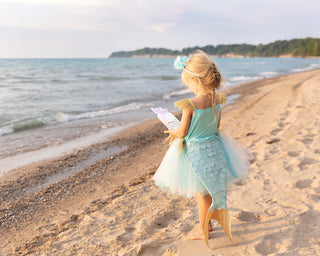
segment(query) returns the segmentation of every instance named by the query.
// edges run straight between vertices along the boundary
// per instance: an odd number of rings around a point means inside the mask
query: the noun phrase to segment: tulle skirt
[[[158,169],[153,177],[155,183],[161,190],[174,195],[180,195],[189,198],[195,196],[198,191],[204,195],[207,194],[207,190],[201,181],[196,175],[190,163],[187,158],[186,150],[181,151],[181,139],[175,139],[172,143],[165,155]]]
[[[228,164],[227,179],[228,185],[232,185],[232,183],[242,180],[249,175],[249,172],[252,168],[250,163],[255,158],[245,146],[222,131],[220,130],[219,135],[226,158]]]
[[[211,168],[217,165],[218,170],[211,170],[214,172],[222,171],[227,174],[226,179],[222,179],[229,186],[235,181],[243,179],[249,174],[250,166],[250,162],[253,158],[253,155],[248,151],[246,147],[231,137],[221,131],[216,139],[209,142],[212,143],[212,147],[208,147],[208,154],[204,154],[203,150],[194,152],[196,148],[201,146],[201,142],[191,143],[193,142],[187,142],[187,147],[181,151],[182,139],[178,139],[174,140],[165,155],[158,169],[153,177],[154,182],[161,190],[174,195],[179,195],[189,198],[195,196],[198,191],[203,195],[207,194],[210,189],[207,189],[194,168],[201,168],[201,166],[207,166],[211,165]],[[199,158],[193,156],[199,152]],[[192,155],[188,151],[188,147],[191,152],[193,157],[187,157]],[[204,145],[208,146],[208,141],[206,141]],[[208,174],[209,179],[214,176]],[[215,184],[218,186],[223,184]],[[191,159],[195,162],[190,162]],[[220,152],[214,152],[215,150]],[[188,145],[193,145],[189,147]]]

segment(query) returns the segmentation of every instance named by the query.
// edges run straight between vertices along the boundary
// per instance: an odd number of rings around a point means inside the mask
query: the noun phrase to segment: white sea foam
[[[11,125],[10,125],[0,128],[0,136],[1,136],[15,132],[14,131],[13,126]]]
[[[55,122],[65,122],[82,119],[86,119],[104,116],[135,110],[142,109],[140,108],[150,107],[154,105],[154,101],[152,104],[151,102],[147,103],[134,102],[123,106],[116,107],[109,109],[86,112],[78,114],[57,113],[54,117]]]
[[[236,99],[241,95],[239,94],[232,94],[228,96],[227,99],[226,105],[229,104],[234,103],[235,102],[235,98]]]
[[[229,81],[234,82],[248,81],[253,80],[259,79],[262,77],[258,76],[235,76],[237,77],[230,78]]]
[[[277,74],[278,74],[278,72],[270,71],[267,71],[259,73],[260,76],[265,77],[273,76]]]
[[[315,69],[320,68],[320,63],[315,63],[311,64],[308,66],[304,68],[301,68],[293,69],[292,72],[299,72],[311,70]]]
[[[55,120],[57,122],[66,122],[70,120],[68,119],[70,119],[68,114],[63,113],[59,112],[61,113],[57,113],[54,117],[53,120]]]
[[[105,116],[113,114],[116,114],[129,111],[136,110],[153,106],[157,102],[142,103],[138,102],[134,102],[126,105],[112,108],[103,110],[99,110],[77,114],[71,114],[60,112],[52,116],[42,117],[37,118],[33,119],[25,120],[8,125],[0,128],[0,136],[10,134],[16,131],[22,131],[31,129],[36,128],[42,126],[50,125],[58,123],[64,123],[76,120],[84,119],[88,119],[92,118]]]
[[[185,88],[181,90],[174,91],[168,94],[166,94],[162,97],[165,99],[169,99],[173,96],[187,94],[191,92],[188,88]]]
[[[232,85],[230,81],[226,79],[223,81],[222,82],[221,86],[222,90],[223,88],[227,88],[231,86]]]

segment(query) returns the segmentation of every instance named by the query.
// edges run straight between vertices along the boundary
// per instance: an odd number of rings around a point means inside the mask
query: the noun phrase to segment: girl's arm
[[[169,134],[168,138],[165,140],[168,141],[169,139],[170,143],[177,137],[185,137],[188,132],[192,115],[193,115],[193,110],[189,109],[183,109],[181,121],[180,126],[178,129],[168,130],[164,132]]]

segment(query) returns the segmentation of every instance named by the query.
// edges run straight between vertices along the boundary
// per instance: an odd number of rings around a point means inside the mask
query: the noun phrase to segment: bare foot
[[[187,236],[187,239],[190,240],[204,240],[204,234],[202,229],[201,231],[200,225],[198,225],[190,231]],[[212,230],[211,222],[209,222],[208,229],[210,233]]]
[[[205,239],[203,231],[200,227],[200,225],[198,225],[190,231],[187,236],[187,239],[190,240],[203,240]]]

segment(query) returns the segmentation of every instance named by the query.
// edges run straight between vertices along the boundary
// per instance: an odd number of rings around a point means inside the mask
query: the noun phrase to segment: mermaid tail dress
[[[217,117],[214,123],[215,114],[212,107],[205,109],[196,109],[191,100],[184,100],[176,102],[175,105],[181,109],[192,109],[194,112],[192,116],[188,132],[184,138],[180,138],[173,141],[153,178],[157,186],[162,190],[171,194],[175,194],[187,197],[195,196],[198,191],[203,195],[210,193],[212,199],[212,203],[208,212],[205,224],[205,239],[208,246],[208,224],[211,219],[217,220],[225,231],[228,237],[232,240],[228,209],[226,200],[228,185],[237,180],[246,177],[250,168],[250,162],[253,157],[251,153],[243,145],[224,133],[218,131],[217,127],[220,115],[221,105],[226,99],[219,96],[219,102],[216,106]],[[181,145],[183,145],[183,149],[181,153]]]

